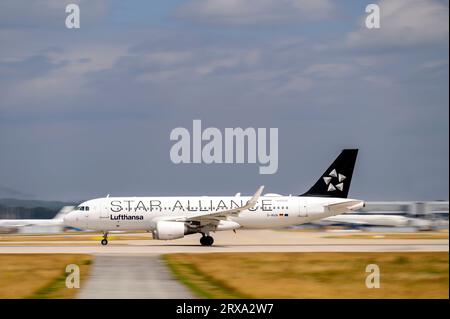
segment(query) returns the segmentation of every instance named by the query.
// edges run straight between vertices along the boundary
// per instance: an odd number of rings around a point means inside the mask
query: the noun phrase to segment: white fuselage
[[[106,232],[114,230],[141,230],[154,231],[157,222],[165,220],[172,220],[177,217],[184,218],[228,210],[244,205],[251,198],[244,196],[222,197],[201,196],[203,197],[111,197],[95,199],[84,202],[78,206],[89,207],[89,210],[75,210],[64,217],[65,225],[83,229],[95,230]],[[336,212],[327,208],[326,205],[356,201],[351,199],[319,197],[271,196],[266,195],[259,198],[255,206],[234,216],[226,216],[220,220],[212,231],[219,230],[228,230],[240,228],[274,228],[305,223],[343,213],[342,211]],[[351,209],[360,209],[364,204],[360,200],[360,205]]]
[[[63,220],[64,219],[61,218],[57,219],[7,219],[1,220],[0,218],[0,228],[5,227],[14,227],[35,226],[56,226],[63,225]]]
[[[404,216],[392,215],[370,214],[362,215],[350,214],[345,215],[340,215],[329,217],[323,220],[323,222],[345,223],[349,223],[359,225],[370,225],[381,226],[404,227],[410,225],[410,221],[411,219]]]

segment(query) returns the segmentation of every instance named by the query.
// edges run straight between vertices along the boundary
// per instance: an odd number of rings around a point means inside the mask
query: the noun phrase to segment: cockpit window
[[[79,206],[74,209],[77,211],[89,211],[89,206]]]

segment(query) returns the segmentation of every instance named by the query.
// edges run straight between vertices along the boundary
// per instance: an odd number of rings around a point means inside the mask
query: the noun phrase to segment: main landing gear
[[[106,245],[108,244],[108,240],[107,239],[108,233],[104,233],[103,238],[101,241],[101,244],[105,246]]]
[[[209,246],[213,245],[214,241],[213,237],[212,237],[208,235],[202,234],[204,235],[200,238],[200,242],[202,246]]]

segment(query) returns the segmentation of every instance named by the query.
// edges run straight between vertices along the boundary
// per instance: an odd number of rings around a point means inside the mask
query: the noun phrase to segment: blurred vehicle
[[[403,216],[395,215],[371,214],[347,214],[343,215],[332,216],[324,219],[320,222],[321,225],[344,224],[351,224],[353,228],[358,227],[373,226],[396,227],[412,227],[416,228],[420,230],[431,230],[434,225],[433,221],[425,219],[413,218]]]
[[[0,233],[55,233],[62,232],[64,228],[64,224],[63,220],[64,216],[73,210],[75,206],[65,206],[51,219],[6,219],[0,220]]]

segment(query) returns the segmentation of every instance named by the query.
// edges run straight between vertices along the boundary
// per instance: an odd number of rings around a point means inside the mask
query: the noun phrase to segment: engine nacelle
[[[181,238],[185,237],[183,236],[188,233],[187,229],[184,223],[183,222],[165,221],[161,221],[157,222],[155,230],[153,231],[153,235],[155,239],[164,240],[168,240]]]
[[[227,220],[221,220],[218,224],[216,228],[216,229],[220,231],[223,230],[233,230],[237,229],[241,227],[241,225],[236,222]]]

